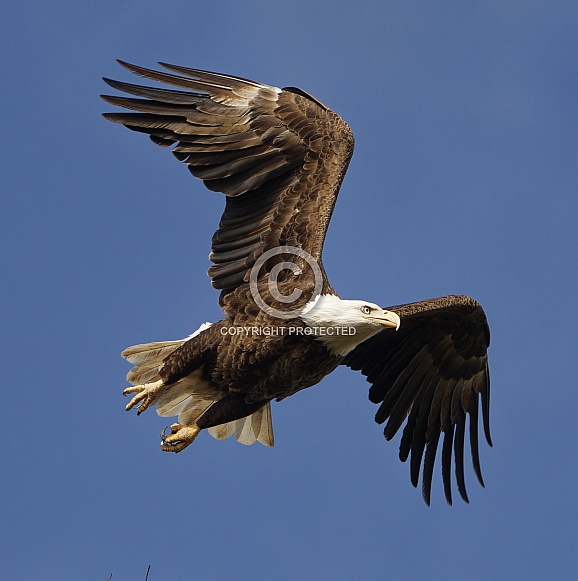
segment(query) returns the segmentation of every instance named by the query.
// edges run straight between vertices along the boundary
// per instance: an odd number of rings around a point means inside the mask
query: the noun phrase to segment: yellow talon
[[[190,426],[183,426],[177,423],[171,425],[171,433],[165,436],[166,428],[161,435],[161,450],[167,452],[173,452],[177,453],[183,450],[191,444],[197,437],[201,430],[198,426],[194,425]]]

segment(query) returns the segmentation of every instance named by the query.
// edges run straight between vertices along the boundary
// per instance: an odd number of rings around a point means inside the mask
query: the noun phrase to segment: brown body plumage
[[[240,442],[273,444],[269,404],[317,383],[341,363],[362,372],[371,384],[370,400],[380,405],[375,421],[385,423],[385,438],[391,439],[406,419],[399,456],[405,461],[411,454],[411,481],[417,486],[423,459],[423,493],[428,505],[436,450],[442,433],[442,472],[446,497],[451,504],[450,468],[453,449],[459,493],[467,502],[463,466],[466,415],[470,417],[469,437],[475,473],[482,484],[477,437],[478,402],[481,398],[485,434],[489,444],[489,376],[487,358],[489,332],[484,312],[478,303],[469,297],[449,296],[391,308],[385,311],[370,303],[341,300],[329,284],[321,260],[324,239],[341,184],[353,151],[354,138],[346,122],[316,99],[296,88],[280,89],[235,77],[164,64],[171,74],[120,63],[138,75],[179,88],[153,88],[106,80],[110,86],[138,97],[103,97],[106,101],[134,112],[105,114],[105,118],[149,135],[160,146],[174,146],[172,151],[209,189],[226,194],[226,207],[212,242],[210,277],[215,288],[220,289],[224,320],[202,328],[188,339],[130,347],[123,355],[136,366],[127,377],[135,386],[124,391],[136,394],[127,408],[138,407],[139,413],[155,403],[160,415],[178,415],[180,422],[163,441],[163,450],[180,452],[203,428],[219,439],[235,433]],[[285,297],[298,288],[301,294],[293,302],[294,315],[278,318],[254,300],[256,291],[272,309],[286,309],[284,301],[271,294],[271,277]],[[292,257],[297,270],[289,271],[285,265],[291,249],[302,249],[316,264],[323,282],[317,290],[311,266],[303,256]],[[304,333],[344,325],[348,320],[355,330],[354,337],[326,337]],[[262,329],[275,327],[273,334],[232,332],[236,329]],[[251,278],[262,257],[264,261],[256,279]],[[400,327],[398,332],[383,327]]]

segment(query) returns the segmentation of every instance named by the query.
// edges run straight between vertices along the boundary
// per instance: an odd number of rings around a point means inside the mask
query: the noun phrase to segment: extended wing
[[[481,306],[471,298],[463,296],[449,296],[415,303],[387,308],[400,315],[401,323],[398,333],[382,332],[359,345],[344,359],[344,364],[355,370],[360,370],[372,384],[369,395],[371,401],[380,405],[375,418],[379,424],[387,422],[383,433],[388,441],[392,439],[407,417],[400,445],[400,460],[406,461],[411,452],[410,469],[412,485],[417,486],[423,458],[423,496],[429,506],[433,470],[439,439],[443,433],[442,456],[442,474],[446,499],[451,505],[451,457],[454,450],[456,479],[461,498],[468,502],[465,484],[463,460],[466,420],[469,415],[469,438],[474,470],[480,483],[484,485],[481,472],[478,445],[478,410],[480,398],[485,436],[490,446],[489,414],[490,382],[487,355],[490,340],[488,324]]]
[[[118,61],[137,75],[187,90],[146,87],[105,79],[113,88],[138,97],[102,96],[107,102],[134,111],[130,113],[108,113],[103,116],[134,130],[146,133],[160,146],[175,146],[172,151],[211,190],[223,192],[228,198],[217,232],[213,236],[211,258],[214,264],[209,270],[213,286],[223,290],[222,296],[248,280],[250,269],[258,258],[269,249],[287,245],[301,248],[320,261],[325,235],[341,183],[353,151],[353,136],[347,124],[317,100],[296,88],[280,89],[241,78],[165,64],[161,65],[179,75],[154,71]]]

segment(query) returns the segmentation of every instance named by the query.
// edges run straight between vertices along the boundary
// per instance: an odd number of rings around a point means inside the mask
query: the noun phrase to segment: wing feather
[[[106,113],[105,117],[130,129],[148,134],[155,143],[163,147],[174,146],[173,152],[208,189],[227,195],[225,211],[213,239],[211,258],[214,264],[209,270],[213,286],[222,290],[221,303],[230,291],[247,282],[250,269],[261,254],[271,248],[286,245],[301,247],[316,259],[320,259],[325,235],[339,189],[353,151],[353,136],[347,124],[320,102],[299,89],[280,89],[238,77],[161,63],[168,72],[151,70],[120,61],[121,65],[136,75],[166,85],[161,88],[143,86],[106,79],[108,86],[131,96],[102,96],[108,103],[131,111],[126,113]]]
[[[452,424],[443,432],[444,436],[442,447],[442,479],[444,488],[444,492],[447,503],[451,506],[452,502],[451,475],[451,461],[455,426]]]
[[[464,470],[464,447],[465,433],[466,417],[460,407],[459,417],[456,421],[456,429],[454,443],[455,471],[458,490],[463,500],[467,503],[469,502],[466,489]]]

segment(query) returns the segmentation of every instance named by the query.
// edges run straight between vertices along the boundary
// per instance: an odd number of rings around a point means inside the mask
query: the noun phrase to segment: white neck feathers
[[[355,301],[343,300],[335,295],[326,294],[318,296],[306,305],[301,315],[301,319],[313,330],[311,334],[317,340],[324,344],[332,355],[339,356],[345,356],[358,345],[383,329],[370,324],[361,316],[360,307],[367,304],[373,305],[362,301]]]

